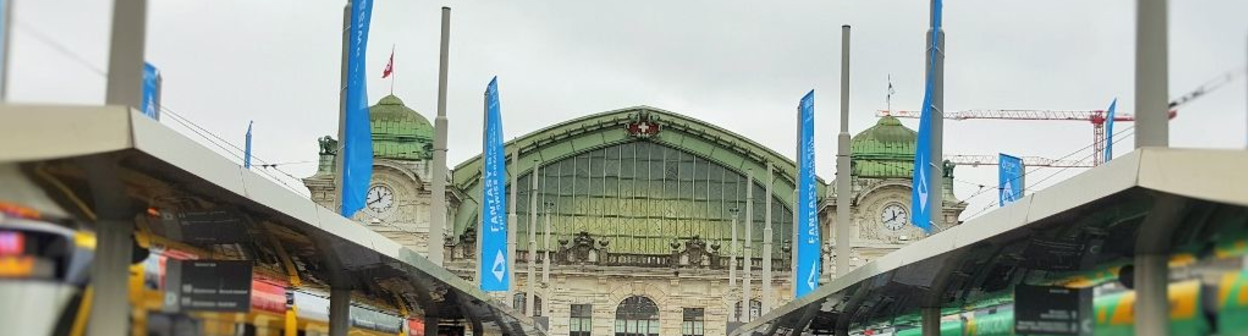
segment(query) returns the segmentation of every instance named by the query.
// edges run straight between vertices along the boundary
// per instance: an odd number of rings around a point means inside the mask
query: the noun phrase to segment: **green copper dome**
[[[406,107],[400,98],[393,95],[388,95],[380,100],[377,105],[370,107],[370,121],[372,133],[374,157],[379,158],[406,160],[420,160],[432,158],[432,145],[434,129],[429,120],[410,108]]]
[[[852,157],[854,164],[852,169],[853,175],[863,177],[896,177],[907,178],[912,176],[914,154],[917,137],[916,132],[904,126],[896,117],[886,116],[879,119],[876,125],[854,136],[851,142]]]

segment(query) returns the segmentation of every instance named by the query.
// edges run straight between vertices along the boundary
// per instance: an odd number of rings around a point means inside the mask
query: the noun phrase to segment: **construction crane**
[[[958,111],[945,113],[944,119],[957,120],[984,119],[991,120],[1032,120],[1055,121],[1088,121],[1093,125],[1094,149],[1092,165],[1095,166],[1104,163],[1104,153],[1107,146],[1104,125],[1107,119],[1105,110],[1021,110],[990,109]],[[1170,102],[1169,119],[1176,118],[1178,108],[1230,83],[1248,72],[1248,68],[1238,68],[1223,73],[1202,84],[1192,91]],[[879,110],[877,115],[881,117],[889,115],[900,118],[920,118],[921,111],[899,111]],[[1121,113],[1115,113],[1114,121],[1134,121],[1135,117],[1129,114]],[[1037,165],[1029,163],[1025,157],[1023,162],[1030,166],[1044,166],[1045,160],[1036,160]],[[1064,163],[1050,162],[1059,166]],[[995,162],[996,157],[988,159]],[[890,83],[890,101],[892,91]]]
[[[1104,162],[1104,154],[1106,142],[1104,125],[1107,119],[1105,110],[1019,110],[997,109],[986,109],[984,110],[970,110],[949,112],[945,113],[944,119],[955,120],[1025,120],[1048,121],[1086,121],[1091,123],[1093,127],[1094,146],[1093,167]],[[910,118],[918,119],[922,112],[909,110],[895,111],[879,110],[877,115],[881,117],[886,116],[891,116],[899,118]],[[1135,121],[1134,115],[1122,113],[1115,113],[1114,121]],[[1176,110],[1170,110],[1170,118],[1175,118]]]
[[[1025,156],[1021,158],[1026,167],[1068,168],[1090,168],[1094,166],[1087,161],[1069,160],[1061,160],[1035,156]],[[947,155],[944,159],[956,165],[968,165],[974,167],[982,165],[997,165],[999,156],[995,155]]]

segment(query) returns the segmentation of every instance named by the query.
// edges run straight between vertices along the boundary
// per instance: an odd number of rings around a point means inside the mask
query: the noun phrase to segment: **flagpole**
[[[390,57],[389,66],[391,71],[390,72],[391,85],[390,88],[390,95],[393,95],[394,87],[394,83],[396,79],[397,75],[394,71],[393,65],[394,61],[393,59],[395,51],[395,46],[396,45],[392,44],[392,52]]]
[[[943,29],[935,24],[939,19],[940,11],[933,11],[930,19],[933,24],[934,34],[928,34],[928,38],[936,38],[935,44],[929,43],[929,47],[936,47],[935,53],[931,53],[935,58],[930,64],[930,74],[932,78],[932,90],[930,132],[930,164],[934,173],[928,180],[940,178],[940,182],[931,182],[928,186],[936,186],[929,194],[930,213],[932,225],[932,232],[938,232],[946,226],[943,210],[943,181],[944,177],[943,154],[943,125],[944,119],[943,106],[943,96],[945,45],[946,39]],[[941,0],[932,0],[933,10],[937,10]]]
[[[428,250],[427,254],[430,261],[435,265],[443,266],[444,253],[443,242],[448,211],[446,197],[447,177],[447,142],[448,132],[447,127],[448,121],[446,111],[450,19],[451,7],[442,7],[438,98],[437,105],[437,115],[435,119],[435,132],[433,160],[432,195],[430,217],[430,226],[427,241]]]
[[[337,138],[339,142],[334,154],[335,163],[334,174],[334,188],[336,195],[334,198],[333,209],[335,213],[341,212],[342,199],[344,163],[345,134],[347,78],[348,66],[347,62],[349,50],[350,22],[352,3],[348,1],[344,6],[343,13],[340,65],[339,112]]]
[[[253,121],[249,121],[249,125],[245,137],[245,150],[244,165],[246,169],[251,169],[252,147],[252,127]]]
[[[835,273],[828,272],[830,280],[844,276],[850,271],[850,262],[851,246],[850,235],[852,234],[851,213],[852,186],[851,181],[851,137],[849,133],[850,67],[850,49],[851,27],[847,25],[842,25],[841,96],[840,131],[838,135],[838,145],[836,183],[836,219],[834,231],[835,239]]]

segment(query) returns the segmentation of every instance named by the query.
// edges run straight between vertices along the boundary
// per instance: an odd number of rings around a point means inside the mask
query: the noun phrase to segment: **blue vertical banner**
[[[251,166],[252,150],[252,122],[249,122],[245,137],[245,144],[244,167],[249,170]]]
[[[999,154],[998,166],[999,180],[999,206],[1003,206],[1020,200],[1024,194],[1025,186],[1025,165],[1021,158],[1005,154]]]
[[[933,227],[932,216],[934,204],[930,204],[930,192],[939,192],[937,176],[932,176],[934,164],[931,157],[931,138],[932,100],[934,80],[931,71],[926,74],[925,92],[920,120],[914,163],[911,200],[912,224],[928,233],[932,233]],[[937,55],[939,43],[941,20],[942,0],[933,1],[932,40],[928,61],[928,69],[934,69],[934,62]]]
[[[373,158],[371,133],[365,77],[365,61],[373,0],[351,0],[350,36],[348,40],[347,79],[344,124],[345,129],[342,150],[343,170],[342,175],[341,214],[345,217],[350,217],[364,207],[367,190],[371,179]]]
[[[1105,138],[1104,162],[1109,162],[1113,156],[1113,141],[1114,133],[1113,129],[1115,116],[1117,97],[1111,103],[1107,111],[1106,117],[1105,134],[1106,140]]]
[[[145,63],[144,70],[142,100],[140,109],[143,114],[155,120],[159,120],[160,114],[161,91],[162,81],[161,75],[158,69],[150,63]]]
[[[496,76],[489,83],[486,90],[486,98],[485,125],[483,137],[483,154],[484,164],[482,173],[483,191],[483,202],[481,218],[482,237],[479,263],[481,280],[480,285],[482,290],[489,292],[508,291],[510,283],[510,273],[508,269],[507,230],[506,200],[505,193],[506,182],[505,157],[501,119],[501,115]]]
[[[815,170],[814,117],[814,91],[810,90],[801,100],[799,106],[800,111],[799,134],[800,140],[798,158],[798,199],[797,222],[799,226],[797,249],[796,297],[800,298],[817,289],[820,275],[821,252],[820,231],[817,209]]]

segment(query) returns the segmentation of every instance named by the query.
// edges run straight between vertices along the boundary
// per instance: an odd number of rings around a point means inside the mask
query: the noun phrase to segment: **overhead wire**
[[[1134,126],[1129,126],[1120,131],[1116,132],[1113,136],[1118,139],[1114,139],[1110,144],[1118,143],[1134,133],[1133,129]],[[1073,167],[1064,167],[1038,181],[1031,187],[1024,187],[1024,190],[1032,190],[1033,192],[1039,189],[1038,185]],[[998,206],[995,204],[990,202],[989,204],[967,217],[966,221],[972,219]],[[1084,160],[1091,158],[1096,153],[1093,153],[1081,159]],[[1087,148],[1075,152],[1081,152]],[[1035,169],[1031,172],[1027,172],[1030,173],[1035,172]],[[966,201],[970,201],[969,197]],[[1022,178],[1023,176],[1017,177]]]
[[[68,57],[101,77],[107,77],[107,71],[93,64],[86,58],[39,29],[23,21],[13,20],[21,31]],[[170,115],[174,116],[173,120],[183,127],[204,138],[211,144],[221,149],[241,162],[246,160],[240,155],[236,154],[228,148],[212,140],[213,138],[228,145],[239,152],[245,153],[244,149],[206,129],[162,104],[159,108]],[[271,164],[253,154],[252,158],[262,163],[262,168],[271,168],[292,179],[299,181],[300,179],[278,168],[278,164]],[[280,178],[263,170],[258,170],[264,175],[276,182],[281,184],[288,189],[302,195],[305,193],[291,186]]]

